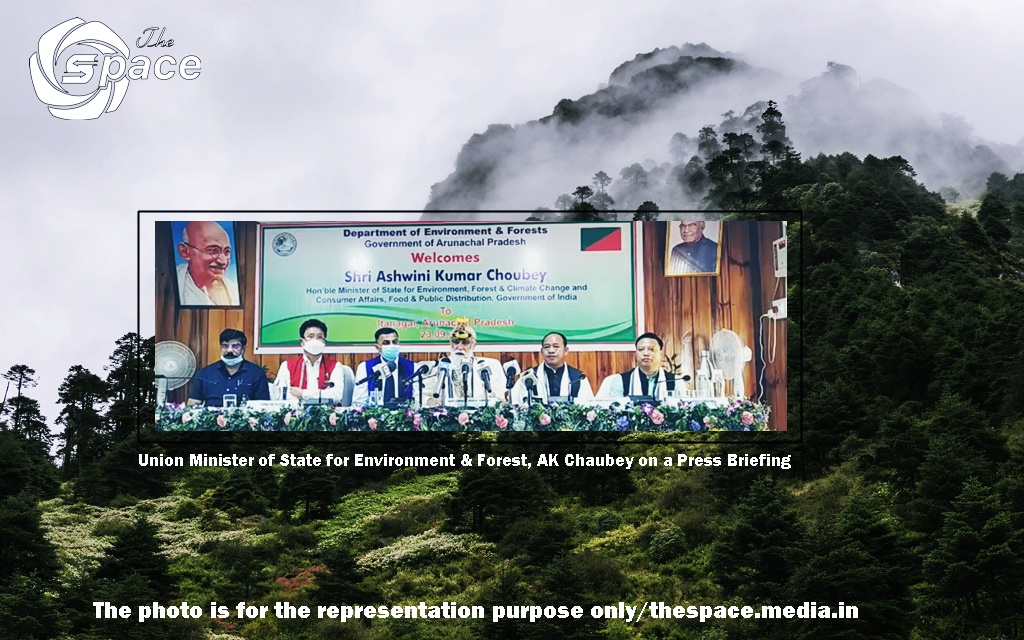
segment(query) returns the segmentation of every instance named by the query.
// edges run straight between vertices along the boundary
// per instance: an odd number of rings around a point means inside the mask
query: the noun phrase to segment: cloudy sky
[[[1024,138],[1017,30],[1024,16],[1020,3],[925,0],[834,3],[806,0],[688,2],[644,0],[624,2],[379,2],[348,0],[299,3],[285,12],[279,2],[210,3],[189,0],[157,5],[132,2],[60,2],[8,4],[0,22],[0,122],[4,123],[0,207],[6,257],[0,291],[0,371],[21,362],[37,369],[41,386],[32,392],[51,421],[57,416],[56,390],[71,364],[81,364],[100,374],[117,338],[136,327],[136,211],[140,209],[421,209],[432,185],[451,172],[456,154],[468,137],[495,122],[519,123],[547,115],[559,99],[594,92],[618,64],[652,48],[699,41],[799,80],[818,75],[830,60],[853,66],[862,79],[883,78],[915,93],[932,111],[962,115],[980,137],[1013,144]],[[93,121],[63,121],[51,116],[32,90],[28,62],[45,30],[74,17],[106,23],[138,54],[200,57],[203,71],[197,80],[133,81],[120,108]],[[173,48],[139,50],[134,45],[147,27],[165,27]],[[522,203],[530,209],[546,196]]]

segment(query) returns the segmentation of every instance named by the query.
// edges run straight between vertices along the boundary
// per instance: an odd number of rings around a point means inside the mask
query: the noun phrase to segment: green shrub
[[[191,499],[183,499],[177,506],[173,515],[173,520],[184,520],[196,518],[202,515],[203,509],[201,505],[195,500]]]
[[[618,528],[622,523],[622,518],[618,513],[608,510],[601,510],[594,516],[594,523],[595,531],[602,532]]]
[[[116,536],[132,524],[126,518],[116,515],[112,515],[98,519],[92,528],[91,532],[93,536]]]
[[[116,509],[134,506],[138,503],[138,498],[129,494],[117,494],[110,502],[108,507]]]
[[[400,503],[371,521],[369,532],[373,535],[383,538],[393,538],[418,534],[423,532],[435,526],[443,520],[444,514],[438,496],[420,498],[413,498]]]
[[[680,528],[671,526],[658,532],[652,536],[648,550],[648,555],[654,562],[661,563],[665,563],[669,562],[682,554],[685,549],[685,536]]]
[[[390,475],[386,481],[386,485],[395,486],[407,483],[413,481],[418,477],[417,470],[412,467],[408,467],[397,470]]]

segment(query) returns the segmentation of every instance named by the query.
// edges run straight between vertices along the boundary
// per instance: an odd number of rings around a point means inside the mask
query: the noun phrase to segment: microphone
[[[447,357],[443,357],[438,360],[436,369],[437,379],[433,393],[433,398],[439,398],[444,387],[444,382],[447,377],[451,369],[451,359]]]
[[[525,370],[521,375],[520,378],[527,390],[527,400],[528,404],[533,404],[533,399],[536,393],[536,387],[537,379],[533,368]]]
[[[462,384],[464,400],[468,399],[469,389],[469,377],[471,370],[470,361],[466,358],[462,358],[461,367],[460,367],[462,378]]]
[[[536,389],[537,378],[533,369],[528,369],[520,375],[520,379],[524,381],[525,386],[531,391],[535,391]]]
[[[520,374],[522,370],[517,360],[515,359],[505,363],[505,372],[507,389],[511,389],[515,383],[516,376]]]
[[[418,377],[425,375],[431,369],[431,365],[428,363],[423,363],[420,367],[407,377],[402,380],[403,385],[407,384]]]
[[[377,366],[373,367],[372,371],[365,377],[355,383],[356,386],[363,384],[376,377],[385,377],[392,371],[391,367],[392,363],[382,360]]]
[[[484,387],[487,394],[491,394],[492,390],[491,381],[491,374],[486,362],[482,361],[477,361],[477,370],[484,384]]]
[[[322,394],[323,388],[319,388],[318,391],[317,404],[323,404],[323,398]],[[329,380],[325,380],[324,387],[329,389],[335,386],[334,382]]]

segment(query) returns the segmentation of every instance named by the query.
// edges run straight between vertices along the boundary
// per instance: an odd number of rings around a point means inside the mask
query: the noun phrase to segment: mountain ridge
[[[656,201],[663,209],[702,208],[700,198],[671,182],[671,176],[680,172],[687,159],[678,157],[678,139],[696,138],[698,128],[711,126],[718,134],[734,119],[733,113],[774,98],[781,108],[795,150],[805,156],[850,152],[860,157],[900,155],[909,161],[927,187],[972,197],[981,192],[991,172],[1011,173],[1024,165],[1024,148],[977,139],[964,119],[944,114],[934,115],[913,92],[878,78],[863,83],[851,67],[830,61],[824,73],[796,84],[775,71],[759,68],[731,53],[721,53],[705,43],[687,44],[641,53],[617,66],[598,90],[580,97],[561,99],[548,115],[520,124],[491,124],[484,132],[473,134],[458,153],[453,172],[432,186],[424,217],[435,218],[438,211],[462,211],[462,218],[480,217],[471,212],[499,209],[529,210],[550,204],[558,195],[588,182],[596,170],[614,174],[635,163],[660,170],[666,181],[649,185],[648,193],[636,193],[636,198]],[[717,127],[706,122],[724,119]]]

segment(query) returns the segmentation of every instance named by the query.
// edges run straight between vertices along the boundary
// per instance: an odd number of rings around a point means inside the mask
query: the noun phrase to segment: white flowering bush
[[[412,502],[435,498],[439,499],[450,495],[457,487],[458,478],[455,472],[425,476],[417,476],[410,482],[391,487],[382,492],[360,491],[345,496],[334,509],[334,517],[320,528],[318,532],[324,546],[332,546],[339,545],[350,546],[362,537],[367,527],[382,516]]]
[[[493,544],[484,543],[479,536],[472,534],[462,534],[440,533],[436,528],[418,535],[401,538],[388,546],[373,550],[357,558],[357,565],[364,571],[377,571],[406,566],[420,566],[428,564],[441,564],[468,554],[490,555],[493,551]]]
[[[226,531],[202,531],[198,518],[179,520],[177,514],[179,502],[188,498],[180,495],[172,495],[150,500],[141,500],[132,506],[122,507],[101,507],[80,503],[66,503],[61,497],[40,503],[43,527],[47,540],[55,546],[61,567],[57,577],[65,587],[79,582],[96,569],[107,550],[113,544],[115,527],[97,527],[97,523],[131,522],[143,514],[158,527],[163,546],[162,550],[172,562],[197,553],[200,547],[206,542],[237,539],[249,542],[253,535],[248,529],[237,529]],[[106,532],[111,535],[100,535]]]

